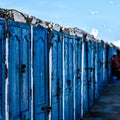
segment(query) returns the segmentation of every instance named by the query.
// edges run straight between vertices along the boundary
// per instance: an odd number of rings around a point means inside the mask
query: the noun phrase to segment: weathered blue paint
[[[101,41],[101,65],[102,63],[101,68],[101,93],[104,87],[104,81],[105,83],[104,78],[104,43],[105,42]]]
[[[89,95],[88,97],[89,93],[87,92],[89,92],[88,83],[88,53],[87,55],[88,51],[88,44],[87,40],[84,40],[84,72],[83,85],[83,108],[84,112],[83,110],[84,114],[87,112],[88,112],[88,108],[89,106],[88,101],[89,103],[88,99]]]
[[[97,50],[98,54],[97,52],[98,56],[98,94],[100,95],[102,91],[103,87],[103,82],[102,84],[103,80],[103,48],[102,50],[103,46],[102,48],[102,42],[100,42],[102,41],[98,42],[98,52]]]
[[[52,57],[53,55],[52,62],[52,81],[51,79],[52,85],[50,86],[52,86],[51,90],[52,88],[52,120],[61,120],[63,116],[61,115],[63,115],[62,108],[62,96],[63,92],[62,88],[63,84],[62,75],[62,46],[63,48],[62,43],[62,33],[58,32],[54,30],[52,30],[52,47],[51,45],[52,49]]]
[[[113,80],[110,78],[112,78],[111,69],[111,62],[112,54],[112,50],[111,46],[107,45],[106,51],[107,55],[106,58],[107,56],[106,68],[107,66],[107,72],[108,76],[107,74],[108,78],[107,76],[108,81],[109,81]]]
[[[103,87],[105,87],[106,86],[108,81],[107,76],[107,72],[106,59],[107,59],[106,56],[106,46],[104,42],[103,49],[103,84],[104,82]]]
[[[64,48],[65,54],[64,52],[65,58],[64,56],[65,60],[65,119],[68,120],[72,120],[74,115],[72,114],[74,113],[73,110],[73,37],[72,37],[69,35],[65,34],[64,37],[65,42],[64,46],[65,44]]]
[[[97,72],[98,74],[97,69],[98,64],[97,57],[98,59],[97,50],[97,41],[94,41],[94,61],[93,59],[94,63],[94,74],[95,84],[94,82],[95,86],[95,97],[93,98],[97,99],[99,95],[98,94],[98,77]]]
[[[98,80],[98,97],[100,94],[100,88],[101,84],[100,86],[101,82],[100,83],[101,80],[101,75],[100,77],[101,73],[101,63],[100,59],[101,55],[100,57],[100,50],[101,52],[100,47],[100,43],[98,41],[97,46],[97,64],[98,62],[97,69],[98,74],[97,72]]]
[[[4,19],[0,19],[0,77],[0,120],[5,120],[8,109],[8,119],[13,120],[26,120],[30,119],[37,120],[48,120],[48,114],[50,113],[51,120],[60,120],[64,118],[67,120],[78,120],[82,118],[84,114],[90,110],[93,104],[95,99],[99,96],[103,89],[107,85],[107,81],[111,78],[111,62],[110,62],[113,52],[119,50],[114,46],[107,45],[102,41],[96,41],[89,39],[89,40],[79,37],[67,34],[53,30],[48,32],[48,30],[39,26],[40,27],[30,27],[30,25],[21,23],[15,22],[8,20],[8,24]],[[51,48],[52,57],[50,59],[53,65],[49,65],[49,60],[48,55]],[[5,80],[9,80],[8,89],[4,87],[8,85],[6,84]],[[51,79],[48,79],[48,73],[51,72]],[[7,75],[7,71],[5,63],[8,65],[8,78]],[[53,66],[49,69],[53,71],[48,71],[48,66]],[[5,92],[9,91],[5,98]],[[5,105],[7,108],[7,103],[9,106],[5,111]],[[6,54],[8,50],[8,56]],[[80,81],[82,77],[82,82]],[[33,81],[33,86],[31,84]]]
[[[88,103],[89,107],[89,110],[91,106],[92,92],[92,84],[93,78],[92,73],[93,69],[92,66],[93,68],[92,63],[92,58],[93,58],[92,54],[93,56],[92,51],[93,51],[92,46],[92,42],[93,41],[89,40],[87,42],[88,46],[87,44],[88,49],[87,47],[88,51],[87,54],[88,52],[87,56],[88,55],[87,57],[88,59],[88,64],[87,68],[88,72],[88,85],[89,89],[88,92],[89,96],[88,94],[88,99],[89,105]]]
[[[31,68],[30,63],[30,53],[31,55],[30,46],[30,26],[25,24],[21,24],[16,22],[9,21],[8,23],[9,41],[8,46],[9,44],[8,53],[8,71],[9,89],[9,118],[10,120],[17,119],[15,120],[26,119],[30,119],[30,111],[31,107],[30,102],[31,97],[30,90],[30,82],[31,84],[30,72]]]
[[[95,40],[91,41],[93,42],[93,101],[91,107],[92,107],[95,101],[95,96],[96,90],[95,92],[96,86],[96,67],[97,69],[96,65],[96,61],[97,63],[96,58],[96,41]]]
[[[37,120],[47,120],[48,118],[48,114],[50,107],[48,101],[48,33],[47,29],[39,27],[34,27],[33,30],[34,28],[33,35],[34,33],[33,40],[33,83],[34,91],[33,89],[34,93],[33,92],[34,96],[34,100],[33,98],[34,106],[34,119]]]
[[[4,73],[8,71],[5,70],[5,21],[2,19],[0,19],[0,120],[4,120],[5,118],[5,81],[6,73]]]
[[[88,79],[89,93],[88,91],[89,95],[88,99],[89,101],[89,110],[90,110],[94,102],[94,92],[95,88],[94,84],[95,86],[94,82],[95,78],[94,80],[94,45],[93,41],[89,40],[88,43]]]
[[[98,55],[98,42],[96,40],[95,45],[95,49],[96,47],[95,52],[95,59],[96,57],[95,62],[95,98],[96,100],[99,96],[99,80],[98,77],[99,79],[98,74],[99,76],[98,69],[99,71],[98,67],[99,63],[98,58],[99,53]]]
[[[81,111],[81,58],[82,54],[81,56],[82,46],[82,38],[80,37],[76,37],[75,40],[75,75],[76,73],[75,78],[76,78],[75,81],[75,114],[76,112],[75,116],[76,120],[80,120],[81,116],[80,117]]]
[[[106,64],[105,65],[107,73],[106,71],[107,76],[106,74],[107,78],[106,78],[109,82],[109,59],[108,58],[109,54],[108,50],[109,52],[109,46],[110,45],[106,44]]]

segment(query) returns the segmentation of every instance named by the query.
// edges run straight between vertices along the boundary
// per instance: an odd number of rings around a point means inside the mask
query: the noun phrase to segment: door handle
[[[49,110],[51,110],[51,106],[45,106],[40,109],[45,110],[51,111]]]
[[[26,65],[24,64],[22,64],[21,67],[21,72],[24,73],[25,73],[26,69]]]
[[[69,86],[71,85],[71,80],[67,80],[68,87]]]

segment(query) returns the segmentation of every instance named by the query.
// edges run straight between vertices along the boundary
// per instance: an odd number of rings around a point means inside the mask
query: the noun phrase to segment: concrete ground
[[[96,102],[91,110],[90,114],[86,115],[83,119],[84,120],[120,120],[120,80],[115,83],[109,83],[107,87],[103,90],[103,92]]]

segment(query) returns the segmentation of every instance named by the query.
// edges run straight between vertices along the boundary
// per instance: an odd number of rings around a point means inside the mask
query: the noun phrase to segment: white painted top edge
[[[54,23],[52,23],[52,29],[53,29],[59,32],[61,28],[62,27],[58,24]]]
[[[21,14],[21,13],[16,11],[12,11],[12,16],[13,14],[14,21],[26,23],[27,22],[25,18],[27,16],[23,16],[23,14]]]
[[[86,32],[76,27],[75,26],[74,31],[75,35],[81,37],[83,37],[83,34],[86,34]]]
[[[75,33],[74,28],[68,28],[68,30],[69,34],[75,36]]]
[[[93,35],[87,34],[87,35],[86,39],[89,40],[93,41],[96,40]]]

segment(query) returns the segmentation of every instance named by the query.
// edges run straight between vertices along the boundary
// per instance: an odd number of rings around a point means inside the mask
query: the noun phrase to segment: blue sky
[[[70,27],[77,27],[84,30],[89,33],[91,33],[92,29],[97,29],[98,31],[98,37],[99,39],[103,39],[105,41],[115,41],[120,40],[120,0],[2,0],[4,1],[0,2],[0,7],[3,8],[11,9],[15,9],[30,15],[34,16],[43,20],[60,24],[61,26]]]

